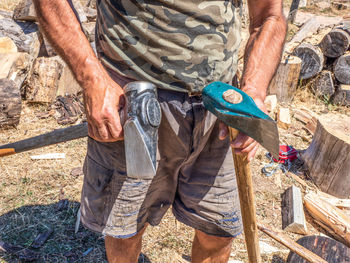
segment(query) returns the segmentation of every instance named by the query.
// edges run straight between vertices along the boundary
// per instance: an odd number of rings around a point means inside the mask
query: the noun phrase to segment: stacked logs
[[[283,58],[275,76],[270,85],[270,94],[276,94],[279,101],[284,102],[288,102],[293,98],[293,94],[299,81],[309,82],[315,95],[322,98],[328,102],[343,106],[350,106],[350,30],[344,24],[332,24],[325,27],[321,27],[322,23],[317,17],[313,17],[304,24],[290,42],[286,43]]]
[[[13,12],[0,10],[0,128],[6,128],[17,126],[20,120],[23,99],[24,100],[31,103],[41,103],[49,105],[55,104],[58,96],[72,95],[74,96],[80,92],[81,88],[75,79],[69,68],[59,56],[55,52],[38,26],[37,22],[37,18],[32,0],[21,0]],[[94,31],[97,12],[94,5],[94,0],[89,1],[88,6],[83,6],[79,0],[72,0],[72,6],[82,25],[83,30],[94,49],[95,38]]]

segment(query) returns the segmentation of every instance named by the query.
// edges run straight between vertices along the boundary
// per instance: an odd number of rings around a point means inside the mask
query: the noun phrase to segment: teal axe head
[[[227,125],[238,130],[252,138],[258,142],[271,153],[274,157],[278,159],[279,153],[279,138],[277,126],[274,120],[258,108],[253,99],[248,95],[242,91],[228,84],[220,82],[213,82],[204,88],[202,92],[203,100],[205,108],[207,109],[215,115],[223,122]]]

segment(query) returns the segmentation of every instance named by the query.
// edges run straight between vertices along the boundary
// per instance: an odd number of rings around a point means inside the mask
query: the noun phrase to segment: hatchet
[[[276,123],[266,114],[260,110],[254,102],[252,98],[242,91],[230,85],[220,82],[213,82],[204,88],[202,93],[204,106],[229,127],[231,141],[234,140],[240,131],[247,135],[255,140],[268,150],[272,155],[278,158],[279,152],[279,137]],[[249,163],[246,154],[237,155],[233,149],[233,156],[239,194],[242,217],[249,262],[252,263],[260,263],[261,261],[259,246],[256,213],[251,172]]]

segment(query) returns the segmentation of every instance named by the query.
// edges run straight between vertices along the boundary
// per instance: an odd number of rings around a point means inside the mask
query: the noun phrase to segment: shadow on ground
[[[75,234],[75,229],[76,215],[80,204],[77,202],[70,202],[67,200],[61,200],[60,202],[48,205],[42,205],[24,206],[0,216],[0,262],[7,262],[11,263],[18,262],[55,262],[107,262],[104,247],[104,240],[102,236],[87,230],[80,225],[78,233]],[[145,255],[141,255],[139,261],[143,263],[150,263],[149,259]],[[46,239],[44,235],[48,235],[47,240],[43,242]]]

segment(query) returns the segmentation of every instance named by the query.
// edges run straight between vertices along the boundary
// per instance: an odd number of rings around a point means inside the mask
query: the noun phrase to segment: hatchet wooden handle
[[[249,162],[248,162],[246,153],[241,155],[235,154],[234,148],[232,148],[234,162],[238,188],[240,200],[240,204],[242,216],[245,238],[249,261],[251,263],[261,263],[261,259],[259,245],[258,233],[256,216],[255,201],[253,189],[252,175]],[[238,130],[229,127],[231,141],[235,140],[239,132]]]
[[[5,149],[0,149],[0,157],[2,157],[14,154],[16,153],[14,148],[7,148]]]

